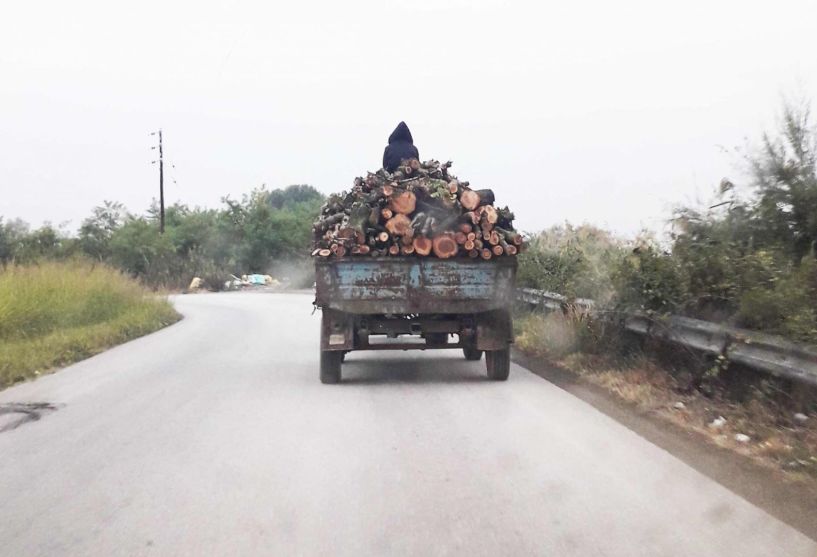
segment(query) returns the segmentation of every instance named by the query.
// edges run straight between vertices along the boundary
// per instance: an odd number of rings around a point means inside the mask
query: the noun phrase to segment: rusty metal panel
[[[500,350],[508,347],[509,344],[513,342],[513,329],[511,316],[509,310],[493,310],[479,315],[477,322],[476,347],[480,350]]]
[[[442,260],[433,258],[388,257],[388,258],[325,260],[316,262],[316,288],[318,305],[354,313],[475,313],[509,306],[513,299],[516,264],[515,258],[504,258],[487,261],[467,259]]]
[[[350,350],[354,348],[354,320],[352,315],[326,308],[322,311],[321,330],[321,350],[325,351],[330,350]]]

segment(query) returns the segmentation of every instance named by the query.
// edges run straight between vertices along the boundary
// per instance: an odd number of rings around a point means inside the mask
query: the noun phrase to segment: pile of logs
[[[513,229],[514,214],[507,208],[494,208],[494,194],[490,189],[472,190],[466,181],[459,180],[448,172],[452,162],[407,160],[392,174],[383,169],[355,179],[352,190],[331,196],[322,208],[319,218],[313,225],[313,256],[322,257],[410,255],[421,256],[433,255],[443,259],[457,256],[487,259],[500,256],[515,256],[523,246],[523,237]]]

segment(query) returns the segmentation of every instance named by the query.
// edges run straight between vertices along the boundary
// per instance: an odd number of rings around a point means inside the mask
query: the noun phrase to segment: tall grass
[[[156,299],[144,288],[118,271],[103,265],[95,265],[82,261],[68,262],[49,262],[28,266],[12,266],[0,271],[0,388],[24,379],[82,359],[114,345],[156,330],[177,320],[179,316],[167,301]]]

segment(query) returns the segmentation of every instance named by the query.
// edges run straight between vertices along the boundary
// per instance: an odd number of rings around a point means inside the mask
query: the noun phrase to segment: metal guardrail
[[[586,310],[590,310],[596,305],[593,300],[577,298],[579,299],[570,300],[566,297],[556,293],[526,288],[518,288],[516,297],[518,301],[552,310],[560,310],[569,305],[576,307],[580,307]]]
[[[677,344],[712,355],[722,355],[729,360],[769,374],[812,386],[817,388],[817,350],[779,337],[680,316],[670,316],[659,319],[639,314],[631,314],[623,317],[622,323],[626,330]],[[592,313],[595,308],[594,301],[585,299],[569,300],[565,297],[555,293],[524,288],[517,291],[517,301],[550,311],[563,310],[571,306]]]

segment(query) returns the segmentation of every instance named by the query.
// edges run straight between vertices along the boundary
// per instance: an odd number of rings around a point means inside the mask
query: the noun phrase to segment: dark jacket
[[[394,172],[399,166],[402,160],[409,159],[419,159],[419,154],[417,149],[413,144],[413,139],[410,131],[405,122],[400,122],[388,139],[388,145],[385,149],[383,157],[383,168],[390,172]]]

